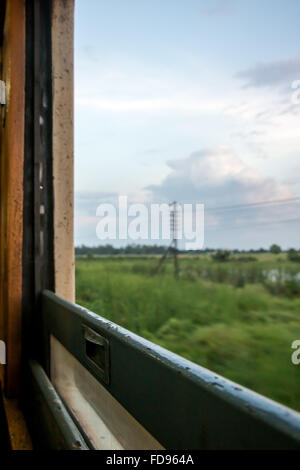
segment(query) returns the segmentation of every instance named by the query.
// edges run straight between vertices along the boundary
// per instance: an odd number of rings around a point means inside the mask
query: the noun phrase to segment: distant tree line
[[[168,247],[163,245],[128,245],[124,247],[117,248],[111,245],[107,244],[108,245],[101,245],[92,247],[83,245],[79,246],[75,248],[75,254],[78,255],[126,255],[130,254],[135,255],[159,255],[164,253]],[[195,254],[212,253],[216,251],[215,249],[210,249],[208,248],[204,250],[195,250],[191,251],[183,250],[178,250],[179,253],[184,254]]]
[[[166,246],[150,245],[128,245],[124,247],[117,248],[111,245],[107,244],[108,245],[101,245],[92,247],[88,246],[82,245],[78,247],[75,247],[75,254],[78,255],[122,255],[135,254],[139,255],[142,254],[146,255],[155,254],[162,254],[166,250]]]
[[[127,255],[129,254],[134,255],[159,255],[164,253],[167,247],[162,245],[143,245],[135,244],[117,248],[109,244],[91,247],[82,245],[75,248],[75,255]],[[274,244],[268,249],[261,248],[256,250],[252,249],[248,250],[241,250],[237,249],[229,251],[230,250],[224,250],[208,248],[201,250],[185,251],[187,250],[178,250],[179,253],[184,254],[204,254],[219,253],[221,257],[228,259],[230,254],[251,254],[270,253],[278,254],[284,252],[279,245]],[[289,259],[294,261],[300,257],[299,251],[292,249],[287,251]]]

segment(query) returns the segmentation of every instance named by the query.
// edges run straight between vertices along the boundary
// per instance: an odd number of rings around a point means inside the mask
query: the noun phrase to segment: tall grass
[[[281,294],[277,296],[270,293],[266,282],[276,282],[269,279],[265,273],[278,268],[286,273],[296,271],[297,267],[271,257],[257,262],[241,262],[215,263],[208,258],[194,257],[180,259],[181,275],[178,282],[173,277],[171,263],[167,263],[159,276],[152,277],[151,273],[158,260],[154,258],[117,258],[79,259],[76,263],[77,302],[97,313],[201,365],[296,409],[300,410],[300,368],[291,363],[291,343],[296,339],[300,339],[300,296]]]

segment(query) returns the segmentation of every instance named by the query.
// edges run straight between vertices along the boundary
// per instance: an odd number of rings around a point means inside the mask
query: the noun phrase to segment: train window
[[[299,53],[299,0],[257,1],[213,0],[75,1],[75,89],[74,84],[74,0],[0,0],[0,205],[0,378],[6,398],[0,392],[1,434],[5,448],[11,446],[4,412],[18,396],[34,448],[83,450],[244,449],[300,449],[299,360],[300,247],[297,233],[300,196],[298,179],[300,62]],[[74,133],[75,137],[75,251],[74,246]]]
[[[299,293],[299,181],[297,177],[299,144],[299,86],[300,64],[297,46],[299,38],[298,23],[299,5],[295,0],[271,2],[247,1],[121,1],[104,2],[77,0],[75,20],[75,205],[76,301],[99,315],[196,362],[300,411],[300,402],[295,391],[299,384],[292,364],[285,368],[286,357],[297,334],[297,297]],[[278,357],[278,375],[272,356]],[[284,40],[274,33],[284,31]]]

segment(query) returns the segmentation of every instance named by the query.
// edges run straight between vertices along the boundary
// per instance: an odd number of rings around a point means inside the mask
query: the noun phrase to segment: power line
[[[280,219],[276,221],[272,221],[257,223],[246,225],[235,226],[231,225],[220,225],[216,226],[212,225],[208,225],[206,226],[210,228],[214,227],[217,229],[231,229],[229,230],[237,229],[252,228],[252,227],[268,225],[274,225],[278,224],[296,222],[300,222],[300,218],[294,218],[292,219]]]
[[[285,204],[292,202],[300,202],[300,197],[296,197],[294,198],[280,199],[276,200],[262,201],[254,203],[243,204],[227,206],[211,207],[204,208],[207,210],[205,211],[208,211],[213,212],[226,210],[247,209],[245,208],[264,206],[276,205]]]

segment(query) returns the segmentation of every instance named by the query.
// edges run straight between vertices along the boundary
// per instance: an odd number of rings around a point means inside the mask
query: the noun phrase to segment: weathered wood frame
[[[5,375],[5,392],[8,397],[18,396],[20,386],[22,351],[22,322],[24,327],[25,360],[35,336],[39,293],[45,288],[50,288],[69,300],[74,300],[73,197],[73,40],[74,0],[54,0],[50,1],[32,0],[1,0],[0,4],[2,28],[1,33],[1,77],[7,84],[7,103],[0,111],[1,126],[0,195],[0,337],[7,343],[7,366],[0,366],[0,380]],[[47,91],[48,106],[44,108],[42,100],[45,87]],[[38,21],[45,21],[42,30]],[[43,166],[42,176],[40,181],[41,162]],[[6,3],[6,15],[2,14]]]
[[[1,140],[0,227],[0,297],[1,333],[6,341],[7,357],[7,364],[5,368],[5,391],[7,396],[14,396],[18,394],[20,378],[21,348],[22,284],[22,251],[23,229],[23,174],[24,152],[24,115],[25,93],[25,4],[24,0],[7,0],[2,49],[1,79],[6,82],[6,105],[1,108]],[[0,6],[4,7],[3,0]]]

